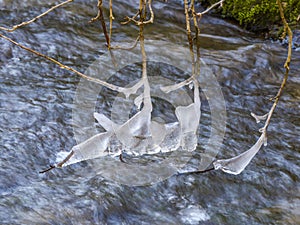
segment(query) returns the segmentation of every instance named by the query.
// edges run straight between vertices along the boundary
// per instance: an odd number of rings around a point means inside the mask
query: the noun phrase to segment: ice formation
[[[257,141],[250,149],[235,157],[229,159],[225,159],[217,160],[213,163],[215,170],[219,169],[227,173],[233,174],[236,175],[240,174],[250,162],[252,159],[257,153],[265,142],[266,134],[262,133],[260,137]]]
[[[215,170],[221,170],[224,172],[231,174],[237,175],[241,173],[246,167],[264,144],[265,147],[267,144],[267,138],[266,125],[262,128],[258,130],[262,133],[260,137],[257,141],[251,148],[237,156],[233,157],[234,158],[216,160],[213,164]],[[261,122],[261,120],[266,120],[269,114],[269,113],[266,114],[262,116],[259,116],[253,113],[250,114],[255,118],[255,119],[257,123]]]
[[[178,120],[172,123],[164,124],[151,120],[152,104],[151,102],[150,87],[147,77],[143,77],[138,83],[127,91],[124,89],[126,96],[137,91],[139,87],[143,86],[144,90],[142,94],[135,99],[135,104],[139,110],[143,102],[142,109],[122,125],[116,124],[103,114],[94,112],[94,116],[97,121],[106,131],[98,134],[79,144],[73,147],[71,151],[66,155],[62,156],[62,152],[58,154],[56,167],[60,167],[86,160],[105,156],[109,155],[114,156],[120,155],[124,151],[129,154],[135,155],[154,154],[161,152],[168,152],[180,149],[188,151],[192,151],[196,149],[197,143],[197,138],[196,134],[199,124],[201,111],[200,110],[201,104],[199,94],[199,87],[198,82],[194,77],[190,78],[184,82],[169,87],[161,88],[167,93],[175,90],[185,85],[193,84],[194,92],[194,102],[187,106],[178,106],[175,110],[175,114]]]

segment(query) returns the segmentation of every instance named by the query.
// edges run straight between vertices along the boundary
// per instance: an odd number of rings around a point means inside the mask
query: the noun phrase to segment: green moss
[[[220,13],[225,17],[232,18],[236,20],[244,27],[249,30],[257,32],[266,31],[270,30],[276,25],[281,24],[281,20],[276,0],[225,0],[222,9],[216,10]],[[282,0],[282,5],[283,3],[286,18],[289,23],[293,24],[297,24],[297,18],[300,13],[300,0]],[[200,3],[206,7],[220,0],[200,0]]]

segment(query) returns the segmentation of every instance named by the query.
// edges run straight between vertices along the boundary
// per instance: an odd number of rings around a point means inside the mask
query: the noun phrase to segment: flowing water
[[[232,224],[300,224],[299,148],[300,118],[299,114],[300,104],[300,56],[299,45],[294,47],[290,75],[285,90],[272,118],[268,131],[268,147],[263,147],[246,169],[240,175],[236,176],[217,171],[203,174],[175,175],[154,184],[134,187],[120,184],[102,176],[98,166],[107,159],[91,160],[41,174],[37,173],[53,161],[57,152],[70,150],[76,143],[72,115],[73,103],[80,77],[62,69],[57,66],[15,46],[0,38],[1,51],[0,60],[0,136],[0,224]],[[226,123],[226,133],[217,158],[230,158],[250,148],[258,140],[260,126],[250,115],[250,111],[262,115],[268,112],[273,103],[269,99],[276,94],[280,86],[284,71],[283,66],[287,51],[286,45],[276,42],[256,38],[250,33],[220,19],[206,16],[201,19],[201,56],[214,73],[222,90],[226,105],[227,118]],[[80,0],[56,10],[35,23],[7,34],[11,38],[25,45],[57,59],[65,64],[83,72],[101,55],[105,53],[105,40],[98,23],[91,24],[87,22],[97,13],[95,1],[86,1]],[[185,34],[183,8],[180,1],[154,2],[155,23],[146,26],[146,38],[163,41],[176,45],[187,45]],[[51,6],[54,1],[18,1],[1,0],[0,5],[0,21],[2,27],[20,23],[25,19],[33,18]],[[198,167],[202,145],[210,134],[210,107],[201,91],[202,112],[198,135],[198,147],[184,170],[191,170]],[[163,75],[178,82],[183,80],[182,71],[166,65],[157,65],[149,63],[149,75]],[[122,26],[115,22],[113,37],[115,42],[135,39],[138,32],[136,25]],[[120,21],[127,15],[134,15],[138,1],[114,2],[115,21]],[[125,86],[133,80],[133,76],[140,73],[140,65],[135,65],[127,68],[108,81]],[[116,93],[106,89],[99,94],[96,108],[108,113]],[[163,114],[171,121],[175,118],[170,104],[154,99],[154,117]],[[152,157],[128,159],[137,164],[141,160],[146,161]],[[153,156],[154,159],[165,156]]]

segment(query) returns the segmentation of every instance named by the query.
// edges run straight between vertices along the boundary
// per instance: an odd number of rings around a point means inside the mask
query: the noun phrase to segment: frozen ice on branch
[[[194,102],[187,106],[178,106],[175,110],[175,114],[178,120],[172,123],[166,124],[162,124],[155,121],[151,120],[152,105],[151,100],[150,89],[148,77],[142,78],[144,90],[142,96],[143,108],[137,113],[122,125],[116,124],[103,114],[99,113],[94,113],[94,117],[98,122],[106,131],[98,134],[75,146],[72,149],[68,154],[58,153],[57,158],[57,163],[54,167],[60,167],[76,163],[82,161],[110,155],[114,157],[120,155],[123,151],[129,154],[137,156],[145,154],[155,154],[161,152],[166,152],[175,151],[180,149],[186,151],[192,151],[196,149],[197,143],[197,137],[196,133],[200,119],[200,108],[201,104],[199,94],[199,87],[197,79],[193,78],[194,98]],[[175,91],[174,87],[165,87],[165,91],[169,88]],[[182,87],[183,86],[177,86],[177,89]],[[190,82],[185,84],[187,86]]]

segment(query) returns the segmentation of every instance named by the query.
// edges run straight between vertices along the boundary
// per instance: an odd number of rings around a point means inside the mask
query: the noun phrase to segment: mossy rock
[[[222,8],[215,11],[216,12],[227,18],[232,18],[239,22],[241,26],[242,26],[248,30],[259,33],[264,32],[268,32],[274,29],[275,26],[281,24],[281,20],[278,6],[276,0],[225,0]],[[295,26],[296,26],[298,22],[297,19],[300,14],[300,0],[285,0],[287,1],[282,1],[282,3],[287,21]],[[220,0],[198,0],[204,7],[208,7],[210,5],[219,1]]]

